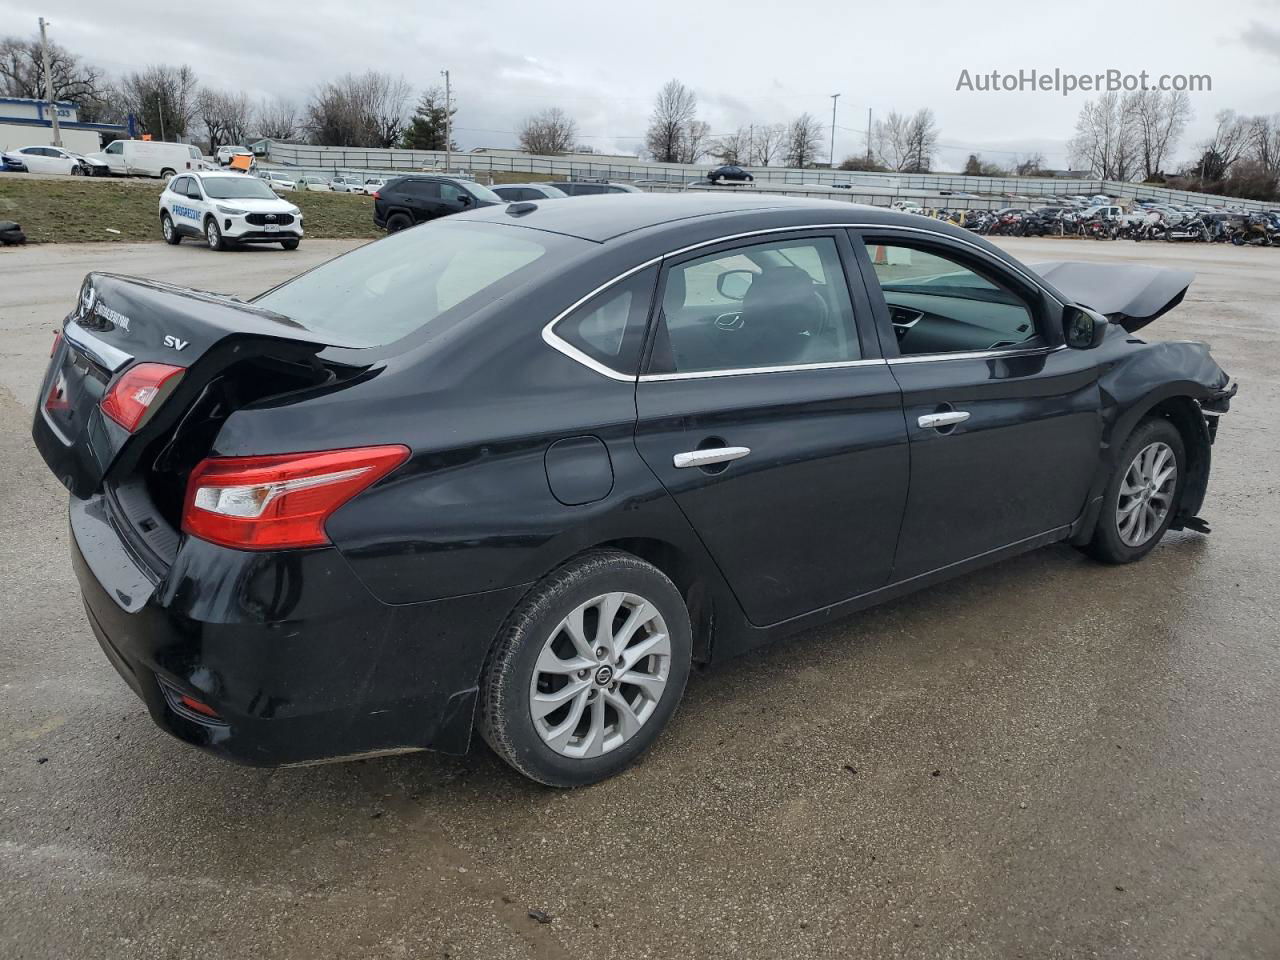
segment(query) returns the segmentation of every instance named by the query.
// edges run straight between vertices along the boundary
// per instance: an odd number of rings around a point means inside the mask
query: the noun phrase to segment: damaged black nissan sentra
[[[331,261],[247,303],[148,281],[91,273],[57,340],[33,424],[38,449],[69,491],[73,559],[91,626],[111,662],[172,735],[238,761],[272,766],[425,748],[465,752],[475,729],[517,770],[548,785],[584,785],[622,770],[654,740],[677,707],[692,663],[719,661],[791,632],[1059,540],[1113,564],[1142,558],[1168,529],[1201,529],[1212,442],[1236,386],[1198,342],[1144,342],[1132,333],[1181,301],[1192,276],[1148,267],[1057,263],[1030,269],[976,236],[920,217],[842,203],[685,195],[605,197],[479,209],[400,233]]]

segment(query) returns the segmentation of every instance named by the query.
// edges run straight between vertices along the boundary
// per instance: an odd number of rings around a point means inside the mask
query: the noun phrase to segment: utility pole
[[[871,137],[872,127],[872,109],[868,107],[868,119],[866,139],[867,159],[869,164],[872,159],[872,141]]]
[[[51,62],[46,31],[47,21],[41,16],[39,22],[41,41],[43,66],[45,77],[45,93],[49,108],[52,122],[53,146],[61,147],[60,126],[57,105],[54,99],[54,88],[51,67]]]
[[[831,129],[830,162],[830,170],[836,170],[834,147],[835,139],[837,101],[842,94],[838,93],[830,96],[833,102]]]
[[[446,123],[446,173],[448,173],[451,166],[451,96],[450,75],[449,70],[446,69],[441,71],[445,81],[445,93],[446,97],[445,108],[446,115],[445,119]]]
[[[161,137],[161,141],[166,141],[163,108],[163,96],[161,91],[157,89],[157,108],[159,117]]]

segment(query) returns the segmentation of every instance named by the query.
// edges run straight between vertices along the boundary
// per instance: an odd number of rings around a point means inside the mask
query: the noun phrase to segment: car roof
[[[774,195],[743,196],[713,193],[586,195],[569,204],[547,204],[511,217],[507,205],[495,205],[451,215],[450,220],[483,220],[512,223],[600,243],[642,230],[681,232],[691,220],[715,218],[718,226],[730,232],[772,227],[775,221],[788,220],[801,227],[806,223],[866,223],[889,226],[918,226],[920,217],[884,208],[838,201],[793,198]],[[950,233],[943,225],[938,232]]]

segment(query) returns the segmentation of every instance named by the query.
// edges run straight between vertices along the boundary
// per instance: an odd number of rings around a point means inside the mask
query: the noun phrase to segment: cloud
[[[1280,30],[1265,25],[1257,21],[1252,21],[1247,29],[1241,33],[1240,38],[1244,45],[1256,51],[1280,60]]]

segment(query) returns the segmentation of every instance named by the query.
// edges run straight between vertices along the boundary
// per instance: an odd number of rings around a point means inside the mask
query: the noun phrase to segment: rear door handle
[[[673,463],[676,468],[701,467],[738,460],[750,454],[750,448],[744,447],[716,447],[678,453],[673,456]]]
[[[970,417],[970,413],[966,411],[953,410],[922,415],[918,418],[918,426],[924,429],[937,429],[955,425],[967,421]]]

